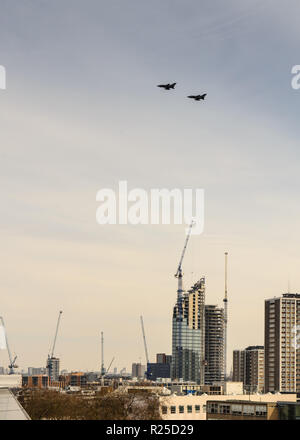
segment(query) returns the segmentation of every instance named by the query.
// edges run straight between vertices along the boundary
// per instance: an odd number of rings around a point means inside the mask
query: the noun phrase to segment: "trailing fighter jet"
[[[197,101],[204,100],[207,94],[206,93],[202,95],[191,95],[187,97],[190,98],[191,98]]]
[[[176,84],[177,83],[173,83],[171,84],[165,84],[157,85],[157,87],[164,88],[166,90],[174,89]]]

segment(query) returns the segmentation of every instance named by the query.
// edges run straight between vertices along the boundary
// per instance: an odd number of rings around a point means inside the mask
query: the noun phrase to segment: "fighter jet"
[[[157,87],[164,88],[166,90],[174,89],[176,84],[177,83],[173,83],[171,84],[165,84],[157,85]]]
[[[187,97],[190,98],[191,98],[197,101],[204,100],[207,94],[206,93],[202,95],[191,95]]]

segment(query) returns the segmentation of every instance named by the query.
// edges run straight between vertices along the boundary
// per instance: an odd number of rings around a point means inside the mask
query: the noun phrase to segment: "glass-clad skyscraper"
[[[185,292],[182,289],[182,278],[179,282],[177,301],[174,307],[173,312],[172,339],[172,379],[177,380],[192,381],[200,384],[204,384],[205,352],[205,278],[201,278],[189,291]]]

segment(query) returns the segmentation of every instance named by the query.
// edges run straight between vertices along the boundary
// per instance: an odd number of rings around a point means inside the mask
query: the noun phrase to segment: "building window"
[[[179,413],[184,413],[184,406],[179,406]]]
[[[244,405],[243,410],[243,414],[246,415],[253,415],[255,414],[254,410],[254,406],[252,405]]]
[[[200,412],[200,405],[195,405],[195,412],[198,413]]]
[[[176,406],[171,406],[171,414],[175,414],[176,412]]]
[[[167,406],[162,406],[162,414],[167,414],[168,413]]]
[[[242,405],[233,404],[231,408],[233,416],[234,415],[242,415]]]
[[[230,414],[230,405],[220,405],[220,413],[223,414]]]
[[[255,411],[256,416],[266,416],[267,412],[267,407],[265,406],[259,405],[261,406],[256,406]]]
[[[188,413],[192,413],[192,406],[190,405],[187,406],[187,411]]]

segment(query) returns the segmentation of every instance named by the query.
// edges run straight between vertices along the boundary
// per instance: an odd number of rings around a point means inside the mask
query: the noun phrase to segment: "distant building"
[[[166,363],[166,354],[164,353],[160,353],[156,354],[156,363]]]
[[[50,383],[50,379],[48,375],[23,375],[22,378],[22,386],[28,388],[37,388],[41,389],[44,388],[48,388]]]
[[[50,380],[50,382],[57,382],[59,379],[59,372],[60,362],[59,358],[51,357],[49,357],[47,361],[47,375],[49,376]]]
[[[87,380],[88,378],[87,373],[79,372],[73,372],[66,375],[60,375],[59,378],[59,383],[61,388],[72,387],[78,387],[79,389],[85,387],[87,384]]]
[[[204,307],[205,297],[205,279],[202,278],[187,292],[182,291],[179,282],[177,301],[174,307],[173,312],[172,339],[172,367],[171,374],[172,380],[192,381],[200,384],[204,384],[204,369],[205,347],[205,311]]]
[[[171,355],[167,355],[164,353],[160,353],[156,354],[156,363],[158,363],[171,364],[172,360],[172,356]]]
[[[205,384],[212,384],[215,382],[219,382],[224,380],[224,308],[219,308],[215,305],[206,305],[205,308]]]
[[[244,350],[234,350],[233,353],[233,366],[232,381],[235,382],[244,382],[245,378],[245,355]]]
[[[243,350],[233,350],[233,382],[243,382],[244,387],[245,391],[250,392],[264,392],[264,346],[250,346]]]
[[[140,363],[133,363],[132,366],[132,377],[137,378],[144,378],[145,373],[146,369],[145,366]]]
[[[47,374],[47,369],[43,367],[37,368],[32,367],[28,367],[28,375],[31,376],[38,375],[42,375]]]
[[[100,373],[99,371],[99,373],[95,372],[87,372],[86,374],[85,372],[87,382],[96,382],[98,377],[99,377]]]
[[[155,381],[159,378],[170,378],[171,376],[171,364],[169,363],[148,363],[147,365],[147,369],[148,379]]]
[[[265,392],[300,392],[300,346],[299,342],[300,330],[300,294],[295,294],[287,293],[280,297],[269,299],[265,301]]]
[[[172,357],[171,355],[167,355],[164,353],[160,353],[156,354],[156,363],[148,363],[147,366],[147,378],[151,380],[155,381],[158,379],[167,379],[171,378],[171,367]]]

